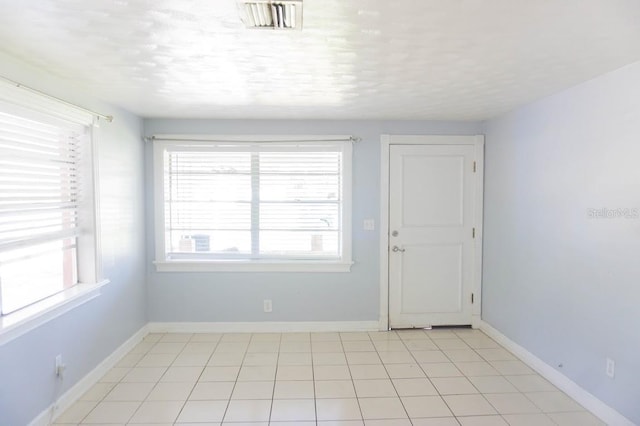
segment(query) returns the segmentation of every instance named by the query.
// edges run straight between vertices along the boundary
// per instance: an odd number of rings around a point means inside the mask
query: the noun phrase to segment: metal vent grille
[[[248,28],[271,29],[302,29],[302,0],[276,1],[262,0],[253,1],[242,1],[238,3],[243,21]]]

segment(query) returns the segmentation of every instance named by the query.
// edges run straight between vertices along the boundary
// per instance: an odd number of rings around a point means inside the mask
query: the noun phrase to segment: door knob
[[[392,251],[395,252],[405,252],[405,249],[402,249],[397,246],[393,246]]]

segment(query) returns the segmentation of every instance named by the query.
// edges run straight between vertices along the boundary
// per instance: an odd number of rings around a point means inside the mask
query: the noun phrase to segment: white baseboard
[[[635,424],[614,409],[607,405],[564,375],[543,361],[521,346],[511,340],[500,332],[484,321],[479,321],[479,328],[481,330],[519,358],[546,379],[607,424],[618,426],[635,426]]]
[[[328,321],[326,322],[152,322],[148,323],[148,331],[154,333],[172,332],[179,333],[253,333],[268,332],[272,333],[289,332],[332,332],[379,331],[379,325],[378,321]]]
[[[28,426],[48,426],[52,415],[54,420],[74,403],[97,382],[112,368],[148,334],[148,325],[145,325],[125,342],[106,358],[97,366],[68,390],[55,402],[38,415]]]

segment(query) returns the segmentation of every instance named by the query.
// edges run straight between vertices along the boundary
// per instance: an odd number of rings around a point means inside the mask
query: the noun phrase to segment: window
[[[337,137],[315,138],[299,137],[297,143],[290,137],[274,141],[238,141],[164,140],[159,136],[154,143],[156,175],[157,265],[159,270],[289,270],[348,271],[351,264],[350,234],[351,142],[346,138],[336,142]]]
[[[64,106],[50,105],[53,101],[38,99],[39,103],[30,108],[31,102],[0,101],[0,315],[6,316],[84,283],[96,284],[97,279],[95,236],[95,220],[91,142],[91,116],[74,111],[68,115]],[[0,95],[4,95],[7,87],[0,87]],[[74,298],[79,293],[73,289]]]

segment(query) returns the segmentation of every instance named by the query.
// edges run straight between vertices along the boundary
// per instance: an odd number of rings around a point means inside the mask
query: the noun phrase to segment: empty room
[[[640,112],[640,3],[636,0],[158,0],[4,0],[0,2],[0,426],[309,426],[640,426]]]

